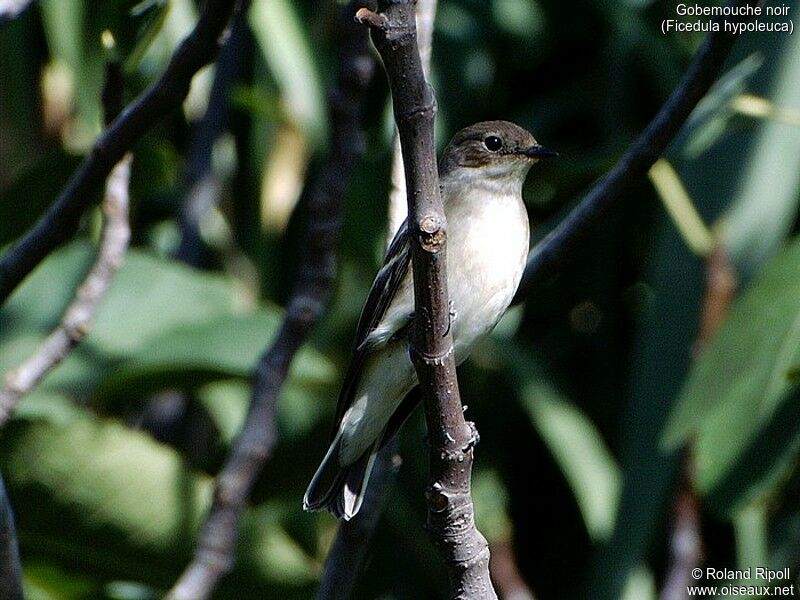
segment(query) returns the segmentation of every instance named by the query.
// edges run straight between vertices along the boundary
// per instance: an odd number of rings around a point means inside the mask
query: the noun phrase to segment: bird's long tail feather
[[[339,453],[341,445],[341,431],[336,436],[306,491],[303,502],[304,509],[308,511],[328,510],[336,517],[348,521],[357,514],[361,506],[377,453],[380,448],[380,438],[357,460],[353,464],[343,467],[339,463]]]

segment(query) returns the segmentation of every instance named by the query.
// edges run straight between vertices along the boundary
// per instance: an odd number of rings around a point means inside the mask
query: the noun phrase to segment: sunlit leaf
[[[664,440],[671,448],[693,437],[697,486],[704,492],[709,492],[734,468],[747,448],[763,428],[767,427],[783,402],[791,400],[787,393],[793,387],[788,377],[790,369],[800,360],[800,241],[795,241],[765,269],[736,302],[721,330],[697,361],[671,417]],[[784,452],[785,447],[773,445],[770,451],[777,454]]]
[[[800,199],[800,169],[785,169],[785,157],[800,156],[800,131],[797,127],[778,120],[763,121],[752,152],[741,166],[742,174],[736,196],[727,212],[719,223],[720,234],[724,244],[739,271],[749,276],[766,260],[777,252],[791,229]],[[792,35],[780,59],[774,91],[769,95],[773,103],[787,110],[800,110],[800,39]]]
[[[65,426],[39,421],[16,421],[0,440],[0,456],[15,503],[17,522],[24,554],[71,564],[73,568],[90,576],[78,577],[48,568],[33,569],[26,575],[29,588],[41,598],[82,598],[77,590],[92,590],[93,582],[106,580],[105,592],[140,592],[169,585],[177,575],[177,569],[189,559],[197,531],[211,500],[212,479],[191,471],[176,451],[159,443],[143,432],[134,431],[111,419],[98,419],[84,411],[81,418]],[[247,565],[247,576],[238,582],[234,574],[228,594],[263,586],[275,586],[278,595],[314,580],[319,567],[288,534],[282,522],[287,512],[280,504],[266,504],[243,516],[244,533],[239,548],[239,565]],[[137,583],[124,585],[117,574],[136,573]]]
[[[261,0],[253,3],[249,15],[249,21],[264,57],[282,92],[284,108],[317,145],[326,139],[325,101],[323,90],[312,50],[312,45],[302,26],[294,4],[285,0]]]
[[[574,495],[590,535],[597,540],[605,539],[613,529],[621,484],[619,468],[596,428],[584,413],[561,395],[538,368],[530,354],[526,363],[522,349],[515,347],[515,352],[498,349],[506,358],[508,366],[513,370],[515,377],[523,383],[521,398],[523,406],[563,473]]]
[[[750,80],[763,63],[763,57],[758,53],[753,53],[727,71],[712,87],[707,94],[695,108],[685,126],[688,134],[685,144],[684,151],[688,157],[697,158],[715,143],[727,131],[731,117],[734,115],[733,103],[738,95],[745,91]]]
[[[705,500],[708,505],[725,514],[730,515],[734,514],[744,506],[767,499],[787,483],[788,476],[796,465],[797,458],[800,452],[800,391],[796,388],[788,391],[786,397],[781,399],[778,408],[760,428],[753,438],[743,445],[741,452],[731,467],[714,485],[706,494]]]
[[[281,320],[281,313],[261,311],[248,316],[227,315],[199,324],[169,329],[151,339],[112,371],[101,384],[99,392],[100,396],[114,396],[125,395],[134,390],[138,395],[166,387],[193,388],[208,381],[229,377],[249,378],[259,357],[273,340]],[[307,348],[300,351],[292,367],[291,380],[307,391],[331,382],[334,371],[328,362],[313,350]]]
[[[764,566],[769,564],[768,550],[767,545],[768,523],[766,506],[755,504],[741,510],[733,519],[736,542],[737,566],[741,571],[750,568],[753,578],[746,582],[751,583],[766,583],[762,580],[755,577],[756,570],[752,567]]]

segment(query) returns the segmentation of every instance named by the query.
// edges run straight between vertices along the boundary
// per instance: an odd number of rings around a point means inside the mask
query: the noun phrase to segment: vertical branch
[[[0,598],[11,600],[23,600],[22,573],[13,512],[4,482],[0,476]]]
[[[231,93],[242,77],[246,61],[245,56],[252,51],[251,40],[252,36],[247,23],[247,13],[251,0],[240,0],[239,9],[232,18],[228,40],[218,55],[214,78],[209,97],[207,110],[199,122],[193,127],[182,175],[183,198],[178,221],[181,233],[181,239],[175,255],[178,260],[196,267],[206,267],[209,261],[209,253],[200,231],[204,215],[219,202],[220,185],[212,171],[212,153],[214,144],[229,126],[231,107]]]
[[[391,179],[391,189],[389,195],[389,199],[387,231],[387,243],[391,241],[408,214],[406,196],[405,173],[399,137],[395,127]],[[437,0],[417,0],[416,18],[417,32],[417,40],[423,72],[426,80],[430,80],[430,68],[432,49],[433,30],[437,6]]]
[[[452,336],[449,325],[449,302],[446,273],[446,254],[447,226],[440,194],[434,143],[435,98],[423,72],[417,45],[414,8],[417,2],[381,0],[378,4],[379,13],[362,7],[356,17],[371,28],[373,41],[383,59],[389,81],[405,166],[415,299],[415,324],[410,351],[418,376],[425,409],[430,447],[430,478],[427,492],[428,510],[428,530],[443,555],[450,578],[452,598],[496,598],[489,576],[489,552],[487,542],[474,525],[474,514],[470,491],[473,448],[477,440],[477,431],[464,420],[456,376]]]
[[[350,597],[363,570],[370,542],[374,534],[386,503],[386,495],[394,484],[401,461],[397,454],[398,444],[395,437],[378,454],[366,492],[364,502],[359,512],[359,518],[341,522],[337,529],[337,534],[326,558],[321,581],[317,594],[318,600],[346,599]],[[389,194],[387,234],[389,242],[407,215],[405,175],[399,139],[395,128],[395,134],[392,169],[392,187]],[[423,70],[427,77],[430,66],[432,39],[437,0],[419,0],[416,13],[419,47]],[[356,26],[362,33],[352,31],[351,35],[367,35],[363,27]],[[347,17],[352,28],[354,22],[349,13]]]
[[[686,587],[696,581],[691,574],[693,569],[698,568],[703,562],[703,543],[701,533],[701,505],[694,488],[690,457],[685,455],[683,459],[682,474],[674,504],[672,529],[670,541],[668,570],[660,596],[660,600],[678,600],[686,597]],[[695,343],[695,356],[699,355],[715,335],[724,321],[737,291],[737,275],[724,246],[717,244],[707,257],[706,274],[706,290],[697,339]]]
[[[245,423],[216,482],[213,503],[200,535],[194,558],[167,596],[173,600],[203,600],[210,597],[222,577],[232,569],[235,559],[239,520],[253,486],[264,464],[270,457],[277,438],[275,420],[278,397],[292,360],[325,307],[336,273],[335,248],[341,226],[342,202],[353,169],[364,148],[361,125],[362,99],[374,71],[374,62],[368,54],[366,34],[361,33],[348,37],[340,52],[338,79],[329,96],[329,108],[332,122],[331,153],[328,162],[307,198],[308,214],[297,279],[288,304],[286,316],[276,339],[261,357],[255,371],[250,407]]]

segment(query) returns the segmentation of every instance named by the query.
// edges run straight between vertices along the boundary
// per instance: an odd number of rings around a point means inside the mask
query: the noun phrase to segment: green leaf
[[[14,505],[22,548],[28,564],[43,566],[26,572],[26,585],[36,598],[85,598],[81,593],[99,595],[98,582],[106,583],[105,592],[141,592],[170,585],[191,555],[199,526],[205,516],[212,497],[212,478],[191,471],[177,452],[141,432],[133,430],[112,419],[98,419],[83,409],[80,418],[67,425],[16,420],[0,439],[0,456]],[[246,590],[275,587],[275,597],[298,598],[297,590],[317,578],[319,567],[288,534],[284,522],[292,513],[279,503],[271,502],[244,513],[238,566],[227,585],[231,597],[241,597]],[[54,564],[70,564],[70,572],[62,571]]]
[[[276,310],[262,311],[244,316],[224,315],[201,324],[175,327],[153,337],[128,359],[119,364],[101,384],[98,393],[101,397],[129,395],[134,389],[137,396],[161,389],[166,386],[191,389],[210,381],[232,377],[245,378],[250,376],[259,357],[275,336],[281,321],[281,314]],[[309,348],[302,348],[292,366],[290,377],[291,384],[299,387],[304,404],[313,406],[308,397],[311,391],[325,389],[333,381],[335,370],[323,356]]]
[[[100,591],[100,586],[89,578],[67,572],[51,562],[44,562],[37,560],[25,560],[23,579],[25,598],[29,600],[68,600],[79,598],[96,597]]]
[[[250,397],[250,387],[245,381],[237,380],[222,380],[212,382],[199,388],[196,392],[199,401],[214,422],[224,443],[229,445],[238,433],[246,417],[247,409]]]
[[[621,484],[621,475],[616,462],[606,446],[602,437],[588,417],[560,394],[537,367],[535,358],[519,347],[514,347],[510,341],[504,341],[502,346],[498,345],[496,351],[504,356],[516,379],[522,382],[521,401],[525,410],[562,471],[575,497],[590,536],[595,540],[605,540],[613,529],[618,503]]]
[[[706,494],[706,503],[721,512],[732,516],[743,507],[766,498],[782,486],[795,466],[800,449],[800,390],[792,389],[785,398],[781,399],[779,407],[749,443],[745,445],[740,455],[730,469]]]
[[[624,590],[621,596],[621,600],[655,600],[658,596],[656,590],[655,578],[652,573],[644,566],[640,566],[631,571],[630,575],[625,585]]]
[[[234,378],[248,379],[261,353],[272,342],[284,314],[277,306],[266,306],[243,313],[238,304],[235,286],[222,276],[209,274],[132,249],[102,303],[86,339],[20,404],[20,416],[38,417],[47,412],[51,396],[109,403],[135,395],[140,398],[165,387],[196,389],[211,381]],[[51,328],[55,326],[92,260],[94,248],[80,241],[53,254],[21,287],[0,314],[0,375],[9,371],[34,352]],[[320,394],[330,394],[336,369],[319,353],[308,347],[302,348],[292,365],[279,412],[279,425],[293,435],[309,429],[324,415],[316,408]],[[222,430],[229,431],[237,417],[220,417]],[[62,421],[70,415],[56,413]]]
[[[112,30],[121,54],[124,58],[124,68],[127,73],[132,73],[138,66],[147,49],[158,34],[165,23],[169,6],[166,0],[129,0],[126,4],[134,4],[126,11],[120,10],[116,13],[122,16]]]
[[[728,318],[715,338],[696,362],[672,414],[664,439],[665,447],[673,448],[695,437],[696,484],[703,493],[708,493],[722,483],[739,462],[747,460],[746,449],[766,444],[765,463],[782,464],[777,458],[786,451],[786,446],[758,441],[758,434],[768,428],[786,401],[796,397],[788,392],[793,386],[788,376],[792,366],[800,360],[800,240],[797,240],[770,264],[735,303]],[[789,423],[780,440],[786,444],[794,444],[795,435]],[[783,430],[784,423],[774,423]]]
[[[721,76],[695,108],[685,126],[685,139],[683,151],[687,158],[697,158],[718,141],[727,131],[730,125],[730,120],[734,113],[732,105],[736,97],[745,92],[750,81],[763,63],[762,53],[754,52],[746,57]]]
[[[473,474],[471,492],[474,501],[475,521],[478,528],[490,543],[510,540],[513,529],[509,513],[509,495],[502,478],[494,469],[478,468]]]
[[[2,456],[9,485],[14,491],[20,534],[23,544],[54,555],[73,556],[79,562],[91,564],[100,571],[115,571],[125,565],[139,565],[143,576],[152,577],[163,571],[155,561],[146,568],[146,555],[186,555],[189,542],[211,498],[211,480],[188,472],[179,454],[142,433],[133,431],[112,420],[97,420],[84,411],[82,418],[64,427],[41,421],[17,423],[3,438]]]
[[[113,377],[124,379],[128,377],[138,378],[142,372],[157,371],[173,374],[179,371],[191,372],[206,371],[231,376],[246,376],[251,372],[259,355],[276,333],[280,322],[280,314],[276,311],[264,312],[243,316],[223,315],[203,323],[178,326],[164,330],[153,336],[135,352],[132,358],[121,365]]]
[[[766,506],[755,504],[741,510],[733,519],[734,531],[736,541],[737,567],[742,570],[752,569],[753,578],[743,583],[766,583],[762,580],[755,578],[755,568],[769,565],[769,560],[767,540],[768,536],[768,523]]]
[[[317,146],[327,138],[326,124],[325,101],[320,75],[315,63],[311,40],[307,36],[293,3],[286,0],[260,0],[253,3],[249,15],[249,21],[264,57],[281,91],[285,109]]]
[[[702,299],[703,281],[703,266],[687,249],[676,231],[663,218],[650,260],[652,265],[648,275],[654,294],[646,313],[639,323],[631,364],[631,391],[622,422],[621,446],[619,463],[622,471],[622,488],[614,530],[608,541],[597,554],[592,569],[591,589],[593,599],[610,600],[619,598],[632,573],[644,561],[653,538],[665,521],[665,514],[681,462],[679,452],[668,452],[659,444],[672,405],[679,392],[691,362],[691,348],[697,333],[697,322]],[[709,207],[701,204],[697,207],[705,214]]]
[[[523,391],[524,405],[537,429],[559,465],[574,494],[590,536],[595,540],[607,539],[613,529],[621,486],[621,477],[619,469],[599,433],[585,414],[558,394],[543,381],[527,383]]]
[[[87,341],[111,355],[126,355],[153,339],[162,335],[165,330],[199,325],[211,319],[236,312],[237,304],[235,289],[230,281],[221,276],[197,271],[173,261],[169,261],[140,251],[131,251],[103,302]]]
[[[138,347],[146,340],[160,334],[167,328],[200,323],[213,317],[233,312],[235,308],[235,295],[232,285],[224,277],[200,272],[170,261],[134,249],[128,252],[124,263],[103,300],[86,341],[113,355],[123,355]],[[12,332],[18,330],[47,331],[57,323],[94,259],[96,248],[84,241],[71,244],[52,255],[23,283],[0,313],[0,341]]]
[[[741,177],[733,202],[719,224],[722,241],[740,272],[746,275],[752,275],[762,263],[778,251],[791,230],[800,200],[800,169],[784,169],[784,157],[800,155],[800,133],[795,126],[775,120],[763,121],[750,156],[740,165]],[[769,97],[772,102],[783,109],[800,109],[800,39],[791,35],[780,55],[775,83]]]

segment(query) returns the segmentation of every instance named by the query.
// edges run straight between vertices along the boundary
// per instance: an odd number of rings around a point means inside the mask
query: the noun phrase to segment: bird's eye
[[[502,140],[496,136],[487,136],[483,142],[485,146],[488,150],[492,152],[496,152],[500,150],[503,146]]]

